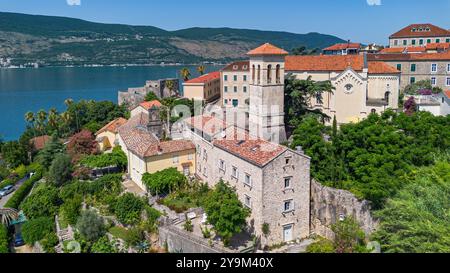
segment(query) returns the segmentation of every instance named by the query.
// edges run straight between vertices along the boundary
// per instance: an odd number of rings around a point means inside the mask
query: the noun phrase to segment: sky
[[[412,23],[431,23],[450,30],[450,21],[448,17],[450,10],[450,0],[293,0],[225,0],[221,1],[201,0],[48,0],[0,0],[0,11],[72,17],[96,22],[109,23],[119,23],[135,25],[149,25],[158,27],[168,30],[174,30],[192,27],[226,27],[306,33],[313,32],[335,35],[345,40],[367,43],[387,44],[389,35]]]

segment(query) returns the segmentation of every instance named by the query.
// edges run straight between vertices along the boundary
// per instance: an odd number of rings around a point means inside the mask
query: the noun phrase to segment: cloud
[[[381,0],[366,0],[368,5],[373,6],[378,6],[382,5]]]
[[[66,0],[68,5],[73,6],[80,6],[81,4],[81,0]]]

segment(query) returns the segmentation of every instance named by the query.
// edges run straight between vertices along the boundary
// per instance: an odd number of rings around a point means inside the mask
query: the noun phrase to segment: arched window
[[[256,70],[255,72],[256,68],[254,64],[252,67],[252,80],[254,84],[255,82],[255,76]]]
[[[267,70],[267,83],[270,84],[272,83],[272,65],[268,65]]]
[[[376,114],[376,109],[371,109],[371,113],[373,114]]]
[[[385,94],[385,98],[384,98],[387,104],[391,103],[390,102],[390,92],[386,92]]]
[[[276,67],[276,82],[277,84],[281,83],[281,76],[280,71],[280,67],[279,63]]]
[[[258,65],[257,77],[258,83],[259,85],[261,82],[261,67],[262,66]]]

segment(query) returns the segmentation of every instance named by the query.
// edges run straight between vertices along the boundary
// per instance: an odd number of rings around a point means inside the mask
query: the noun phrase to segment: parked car
[[[10,185],[8,186],[7,186],[0,190],[0,196],[3,197],[4,197],[10,194],[14,191],[14,186]]]
[[[14,247],[20,247],[25,245],[25,243],[21,234],[17,233],[15,235],[14,243]]]

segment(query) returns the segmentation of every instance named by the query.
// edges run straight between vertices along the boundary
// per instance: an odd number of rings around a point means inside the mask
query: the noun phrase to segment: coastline
[[[163,64],[112,64],[108,65],[96,64],[74,65],[60,65],[49,66],[29,67],[31,66],[23,67],[19,67],[15,66],[9,67],[0,67],[0,70],[19,69],[29,69],[50,68],[86,68],[109,67],[121,67],[125,68],[130,67],[171,67],[194,66],[198,66],[202,65],[213,66],[223,66],[227,64],[223,63],[194,63],[190,64],[174,63],[167,63]]]

